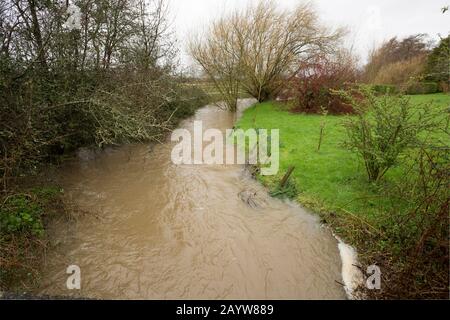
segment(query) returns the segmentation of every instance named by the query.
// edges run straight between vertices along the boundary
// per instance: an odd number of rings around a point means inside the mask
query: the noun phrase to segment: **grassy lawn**
[[[254,127],[280,130],[280,169],[277,176],[260,176],[259,179],[270,188],[274,188],[290,165],[294,165],[295,169],[291,179],[295,184],[298,192],[297,201],[319,213],[327,213],[334,212],[351,216],[372,223],[381,205],[387,206],[391,203],[390,199],[380,196],[377,186],[369,184],[362,160],[342,146],[346,134],[342,124],[343,116],[330,116],[295,114],[288,112],[283,104],[269,102],[256,105],[245,111],[237,126],[244,129]],[[422,103],[434,101],[434,107],[445,110],[450,104],[450,95],[442,94],[431,94],[410,96],[412,103]],[[393,178],[402,176],[402,168],[397,167],[392,169],[386,176],[385,183]],[[324,135],[320,150],[317,151],[320,133],[320,125],[325,120]]]

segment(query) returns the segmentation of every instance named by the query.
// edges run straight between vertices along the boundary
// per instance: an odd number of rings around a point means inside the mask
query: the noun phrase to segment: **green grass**
[[[270,188],[274,189],[289,166],[294,164],[295,168],[292,178],[298,191],[297,201],[319,212],[338,212],[347,211],[370,221],[381,207],[389,204],[391,200],[380,196],[377,186],[368,183],[363,163],[355,154],[345,149],[342,145],[346,134],[342,124],[343,116],[294,114],[287,111],[285,105],[272,102],[268,102],[255,105],[245,111],[237,126],[244,129],[253,127],[280,130],[280,169],[277,176],[260,176],[259,179]],[[450,104],[450,96],[443,94],[431,94],[410,96],[412,104],[425,103],[433,100],[435,108],[447,109]],[[388,172],[386,180],[401,176],[402,168],[397,167]],[[321,121],[325,121],[324,135],[320,151],[317,150],[320,133]]]

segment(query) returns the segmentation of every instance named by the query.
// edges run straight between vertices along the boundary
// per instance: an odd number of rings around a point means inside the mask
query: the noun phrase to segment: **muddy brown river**
[[[52,245],[46,260],[46,265],[39,293],[44,294],[95,298],[154,299],[346,299],[344,289],[337,281],[342,282],[340,258],[337,241],[327,229],[320,225],[318,218],[295,204],[270,197],[262,186],[248,175],[242,165],[173,165],[170,155],[174,143],[169,141],[158,145],[132,145],[96,152],[81,150],[77,159],[64,166],[60,178],[67,201],[73,205],[77,218],[69,221],[61,218],[52,224],[50,231]],[[236,116],[213,105],[199,109],[194,117],[183,122],[182,127],[192,130],[193,120],[203,120],[203,130],[209,128],[227,129],[233,127]],[[81,272],[81,290],[68,290],[66,286],[68,265],[79,265]],[[258,204],[256,208],[241,199],[243,193],[253,194]],[[252,103],[248,100],[241,101],[242,108]]]

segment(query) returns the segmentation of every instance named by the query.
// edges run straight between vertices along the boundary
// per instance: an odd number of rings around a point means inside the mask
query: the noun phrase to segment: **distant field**
[[[215,85],[211,82],[205,81],[199,81],[195,82],[187,83],[187,85],[191,86],[195,86],[203,90],[207,93],[213,103],[221,100],[221,96],[219,92],[214,86]],[[239,96],[239,98],[246,98],[250,97],[247,93],[242,90],[241,89]]]
[[[295,170],[292,176],[298,191],[297,201],[317,211],[336,212],[348,211],[353,214],[362,216],[370,221],[378,209],[377,202],[385,202],[385,206],[390,200],[379,196],[376,186],[368,184],[363,163],[357,156],[341,146],[345,136],[345,132],[341,124],[343,116],[329,116],[294,114],[284,110],[282,104],[268,102],[256,105],[245,111],[243,116],[238,123],[239,127],[246,129],[254,126],[258,128],[280,129],[280,170],[278,176],[272,176],[260,177],[261,181],[271,188],[275,187],[290,165],[295,165]],[[445,115],[450,105],[450,95],[442,94],[409,96],[413,104],[433,101],[434,108],[440,108]],[[319,139],[320,125],[323,120],[326,124],[321,149],[317,151]],[[396,168],[389,172],[386,178],[401,177],[403,168]],[[252,123],[256,113],[256,124]]]

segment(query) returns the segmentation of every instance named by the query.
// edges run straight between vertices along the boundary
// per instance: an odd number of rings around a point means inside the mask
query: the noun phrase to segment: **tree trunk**
[[[47,66],[45,54],[45,50],[38,18],[37,16],[37,12],[35,0],[28,0],[28,4],[29,4],[32,23],[32,29],[31,31],[35,40],[36,44],[37,56],[37,60],[45,71],[48,71]]]

